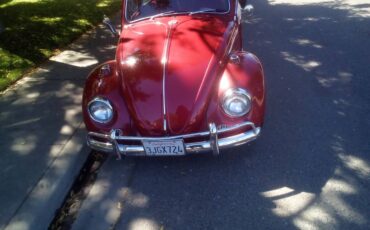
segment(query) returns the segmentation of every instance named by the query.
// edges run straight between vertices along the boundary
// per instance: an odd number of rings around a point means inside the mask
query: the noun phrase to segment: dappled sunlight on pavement
[[[101,201],[116,200],[121,208],[121,216],[114,229],[146,228],[163,229],[349,229],[366,229],[369,224],[369,148],[370,122],[368,115],[370,111],[369,100],[369,47],[370,22],[364,11],[368,6],[368,1],[271,0],[249,2],[256,5],[254,18],[245,18],[245,49],[258,55],[265,67],[268,103],[266,121],[261,138],[250,146],[224,151],[222,156],[217,158],[196,156],[183,158],[147,159],[140,158],[134,159],[135,168],[129,173],[133,175],[131,180],[117,183],[115,179],[106,184],[114,198],[104,197]],[[121,172],[117,162],[112,161],[101,171],[114,174]],[[123,189],[126,196],[118,196]]]
[[[153,220],[146,218],[138,218],[134,220],[133,220],[128,229],[131,230],[156,230],[160,229],[160,226]]]
[[[267,107],[270,111],[266,126],[273,125],[279,129],[279,134],[290,132],[290,138],[283,139],[284,144],[290,146],[289,153],[284,155],[287,161],[300,157],[303,164],[290,166],[297,167],[296,175],[285,176],[286,180],[297,178],[293,183],[284,183],[269,190],[260,193],[275,206],[270,210],[277,216],[290,221],[296,229],[362,229],[369,225],[368,199],[370,178],[369,159],[369,144],[368,140],[370,123],[367,118],[370,108],[368,103],[369,95],[367,89],[369,85],[368,74],[370,70],[368,64],[369,54],[364,51],[369,49],[368,35],[370,34],[370,0],[355,1],[283,0],[270,0],[266,3],[255,4],[263,8],[256,17],[260,19],[251,26],[257,33],[250,32],[250,46],[260,57],[265,65],[268,89],[268,95],[273,96]],[[299,143],[307,143],[307,149],[299,149]],[[276,135],[264,134],[276,140]],[[277,116],[285,121],[276,121]],[[305,168],[315,162],[314,167]]]
[[[350,156],[344,157],[341,153],[338,157],[341,159],[343,166],[336,169],[333,176],[326,183],[319,194],[301,192],[297,192],[290,188],[284,187],[270,191],[262,192],[261,195],[272,201],[276,205],[271,211],[282,218],[291,218],[295,226],[300,229],[317,229],[340,228],[340,224],[336,221],[338,218],[351,222],[356,225],[366,225],[367,221],[367,216],[356,210],[346,199],[351,196],[364,197],[365,199],[367,191],[362,188],[358,183],[356,175],[368,180],[370,179],[370,169],[366,162],[356,157],[354,159]],[[352,169],[349,173],[343,168]]]
[[[114,157],[110,157],[101,168],[97,179],[90,189],[87,197],[84,201],[74,224],[73,224],[72,229],[96,228],[97,229],[109,229],[117,223],[121,215],[126,209],[127,207],[124,201],[131,201],[141,206],[145,205],[148,201],[148,198],[143,195],[133,195],[130,189],[126,185],[132,178],[132,174],[131,172],[134,166],[134,162],[129,159],[122,161],[117,161]]]
[[[268,229],[366,229],[370,224],[369,201],[370,167],[369,150],[370,122],[369,118],[370,108],[369,51],[370,18],[366,13],[370,1],[262,0],[251,2],[256,4],[256,12],[253,19],[245,18],[244,49],[256,53],[264,64],[268,99],[266,121],[261,138],[251,145],[223,151],[221,156],[190,156],[175,158],[126,158],[122,161],[116,161],[112,155],[99,170],[98,176],[80,210],[72,229]],[[77,45],[41,68],[29,85],[25,84],[20,92],[13,90],[0,106],[2,110],[0,121],[6,121],[1,131],[9,135],[4,142],[15,161],[0,166],[4,173],[15,172],[21,159],[28,159],[27,164],[43,167],[52,159],[54,165],[51,174],[59,176],[68,165],[68,157],[73,156],[73,148],[83,148],[81,119],[80,96],[85,75],[96,63],[109,59],[113,50],[110,45],[99,46],[94,53],[90,49],[95,45],[89,42],[88,47]],[[34,189],[32,202],[37,202],[50,195],[46,189],[51,186],[53,177],[49,177]],[[18,218],[12,225],[27,228],[30,223]],[[67,143],[71,144],[64,154],[60,155],[60,148]],[[45,106],[50,97],[54,99],[54,107]],[[6,110],[7,105],[17,108],[15,114]],[[38,158],[31,157],[46,151],[50,154]],[[67,138],[77,132],[81,137],[71,140]],[[104,40],[110,37],[104,33],[100,38]],[[38,136],[50,129],[47,136]],[[34,90],[30,84],[36,85],[39,90]],[[49,144],[41,145],[49,137]]]
[[[2,184],[0,188],[0,228],[13,229],[33,229],[37,226],[46,229],[54,216],[54,212],[61,204],[73,181],[75,176],[79,171],[89,151],[85,144],[85,133],[83,124],[81,107],[83,87],[86,76],[94,67],[98,63],[114,57],[114,51],[111,47],[116,41],[104,27],[100,26],[97,31],[91,31],[78,40],[59,55],[54,57],[4,92],[0,98],[0,137],[0,150],[2,154],[0,162],[0,180]]]
[[[307,71],[311,71],[316,68],[320,66],[321,64],[320,62],[313,60],[305,60],[304,56],[294,56],[288,52],[282,50],[281,55],[285,60],[294,64],[302,68]]]
[[[368,0],[269,0],[269,3],[273,5],[278,5],[282,4],[302,6],[309,5],[322,5],[333,8],[334,9],[346,10],[350,12],[352,17],[370,17],[370,1]]]
[[[82,53],[70,50],[65,50],[67,51],[64,51],[57,56],[51,58],[50,60],[61,63],[63,63],[74,66],[79,67],[87,67],[98,64],[98,60],[87,53]]]
[[[260,193],[262,196],[272,200],[271,201],[277,206],[272,211],[277,215],[283,217],[288,217],[295,214],[303,209],[313,201],[315,195],[311,193],[301,192],[296,192],[292,189],[287,187],[280,188]]]

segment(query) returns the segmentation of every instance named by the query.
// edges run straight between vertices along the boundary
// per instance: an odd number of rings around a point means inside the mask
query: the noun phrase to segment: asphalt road
[[[369,229],[370,211],[370,30],[370,17],[363,10],[370,7],[370,2],[363,1],[358,6],[346,5],[349,1],[327,1],[330,3],[310,4],[319,1],[262,0],[253,2],[257,12],[244,26],[244,48],[256,54],[264,64],[267,88],[267,114],[262,136],[252,144],[223,152],[220,157],[204,156],[192,156],[177,158],[131,158],[123,161],[107,160],[74,226],[77,229],[90,225],[102,229],[143,229]]]

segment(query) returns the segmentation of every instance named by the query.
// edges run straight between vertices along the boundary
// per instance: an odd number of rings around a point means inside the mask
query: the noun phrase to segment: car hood
[[[136,127],[141,135],[149,135],[154,136],[179,134],[197,131],[206,127],[206,112],[211,94],[216,91],[215,86],[217,79],[222,67],[220,61],[224,59],[230,38],[231,31],[231,24],[226,23],[216,17],[202,18],[184,16],[180,17],[162,18],[146,21],[132,25],[123,28],[117,51],[117,60],[122,81],[122,93]]]

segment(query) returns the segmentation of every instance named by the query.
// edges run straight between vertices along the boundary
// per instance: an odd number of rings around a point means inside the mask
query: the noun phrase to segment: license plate
[[[143,141],[143,145],[146,153],[149,156],[174,156],[185,155],[185,152],[183,140],[167,140],[165,141]]]

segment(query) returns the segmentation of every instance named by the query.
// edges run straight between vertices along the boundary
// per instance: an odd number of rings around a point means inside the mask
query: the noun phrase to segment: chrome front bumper
[[[118,143],[118,141],[155,141],[180,139],[184,140],[185,149],[187,154],[207,152],[213,152],[213,154],[218,155],[222,149],[238,146],[254,140],[260,135],[261,129],[260,127],[256,127],[253,122],[246,122],[230,127],[218,129],[214,123],[209,124],[209,131],[188,134],[175,136],[161,137],[153,137],[123,136],[121,130],[112,130],[110,134],[111,135],[92,132],[88,133],[87,140],[87,144],[94,150],[117,154],[119,159],[121,155],[136,156],[146,156],[146,154],[143,145],[126,145]],[[252,128],[249,130],[235,135],[219,138],[219,135],[239,130],[248,127]],[[193,138],[205,138],[208,140],[197,142],[186,142],[186,139],[190,139]],[[95,138],[97,138],[106,141],[100,141]]]

